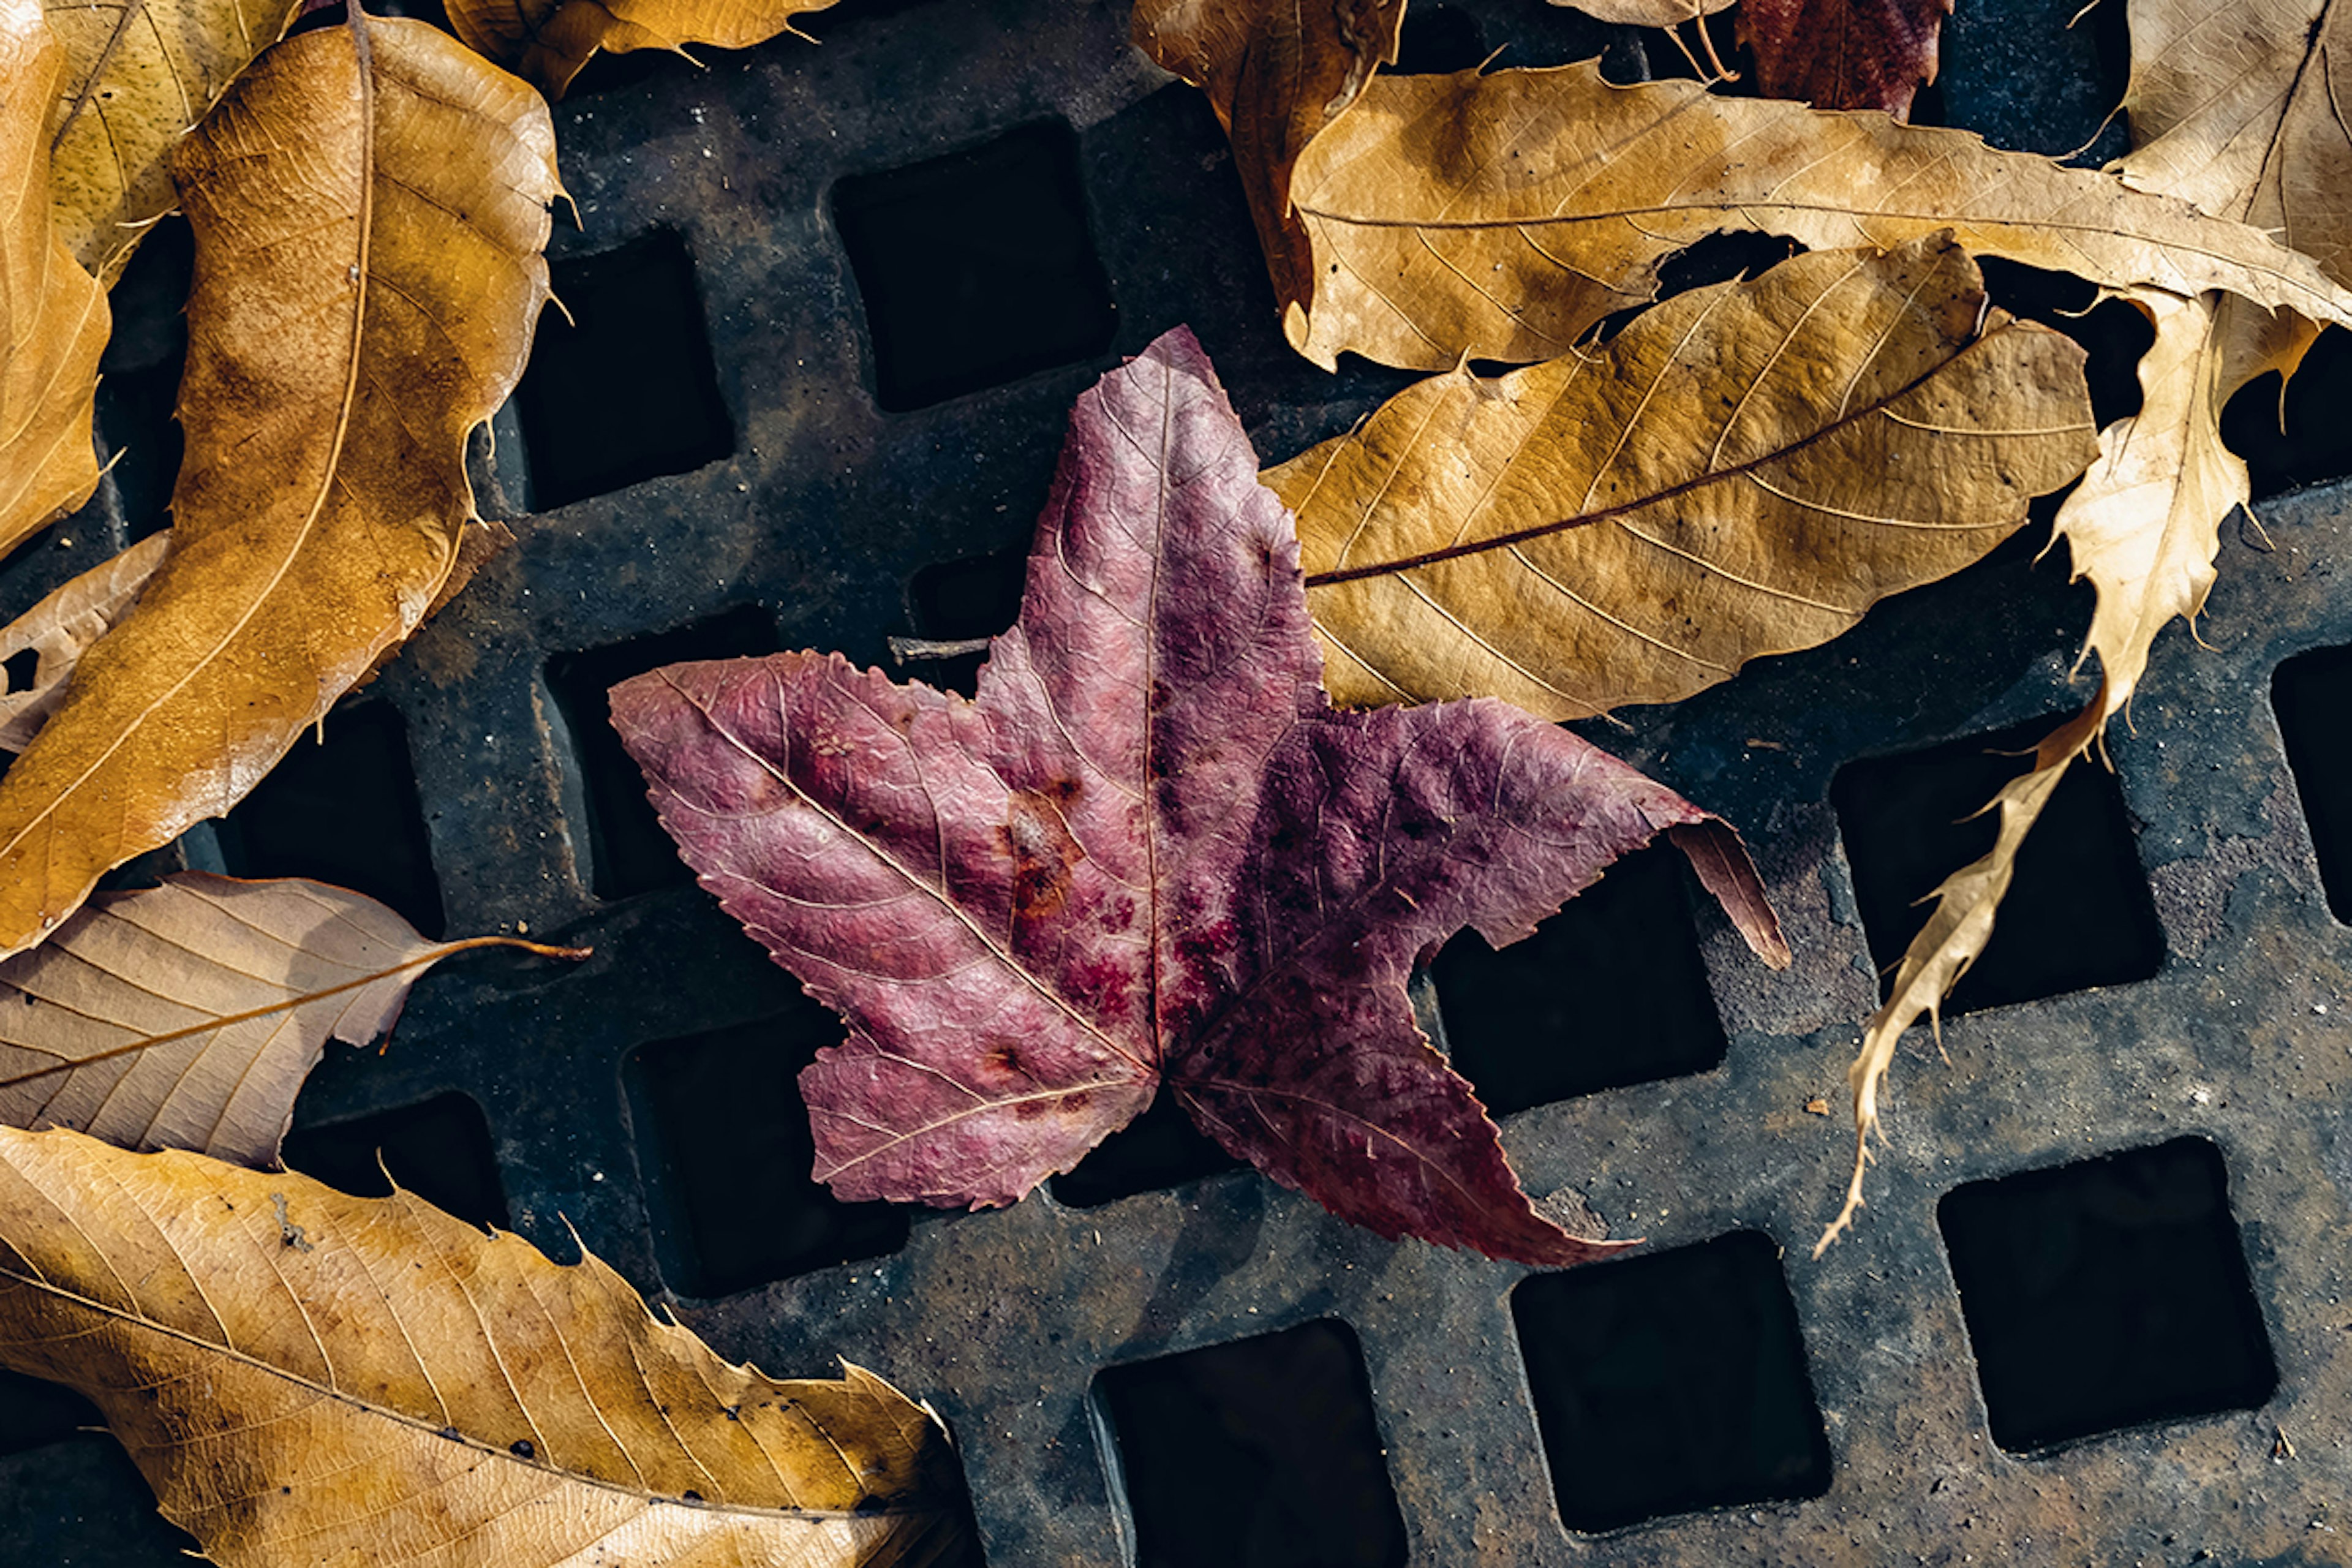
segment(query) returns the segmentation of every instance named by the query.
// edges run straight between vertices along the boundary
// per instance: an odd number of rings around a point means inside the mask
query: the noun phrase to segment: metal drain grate
[[[561,371],[616,407],[654,380],[712,400],[618,453],[551,382],[528,391],[481,447],[491,515],[562,497],[342,715],[314,762],[326,792],[347,734],[396,780],[378,794],[425,853],[351,869],[437,903],[452,933],[515,926],[597,950],[576,969],[478,955],[425,979],[388,1055],[334,1049],[302,1100],[298,1160],[364,1176],[373,1145],[562,1258],[579,1236],[724,1352],[790,1376],[850,1355],[934,1401],[955,1432],[993,1565],[1122,1564],[1198,1472],[1137,1400],[1224,1421],[1252,1377],[1313,1381],[1339,1347],[1349,1416],[1276,1432],[1284,1474],[1324,1474],[1371,1446],[1413,1564],[2338,1562],[2348,1560],[2352,1156],[2337,1128],[2352,1066],[2352,942],[2329,910],[2306,825],[2352,813],[2352,762],[2326,739],[2330,661],[2279,675],[2290,750],[2264,698],[2286,660],[2352,639],[2332,563],[2352,558],[2352,513],[2338,488],[2289,496],[2228,536],[2202,649],[2168,634],[2104,780],[2095,876],[2153,908],[2158,935],[2132,983],[1979,1007],[1948,1025],[1949,1068],[1916,1040],[1893,1084],[1889,1146],[1858,1234],[1815,1265],[1803,1257],[1844,1179],[1842,1066],[1874,1000],[1872,855],[1832,784],[2059,710],[2089,601],[2026,543],[1879,611],[1853,637],[1595,737],[1748,830],[1801,955],[1788,975],[1765,974],[1675,885],[1630,870],[1613,892],[1647,937],[1579,1004],[1543,947],[1448,953],[1420,1001],[1507,1104],[1507,1140],[1529,1184],[1652,1242],[1643,1258],[1560,1279],[1370,1236],[1148,1125],[1015,1210],[972,1215],[836,1213],[784,1162],[805,1001],[715,906],[644,845],[598,731],[598,683],[667,638],[829,648],[877,664],[889,635],[969,636],[1006,613],[993,561],[1026,546],[1073,397],[1102,370],[1179,321],[1200,331],[1262,451],[1280,458],[1346,426],[1410,378],[1360,364],[1326,377],[1281,345],[1251,226],[1209,109],[1127,50],[1124,7],[1079,0],[848,0],[792,40],[739,56],[602,61],[555,118],[586,232],[557,236],[581,327]],[[2245,1321],[2160,1342],[2255,1370],[2147,1412],[2078,1414],[2005,1448],[1975,1358],[2063,1354],[2042,1254],[1975,1250],[1953,1215],[2031,1171],[2188,1149],[2207,1180],[2204,1249],[2126,1247],[2142,1296],[2179,1293],[2242,1250]],[[893,363],[842,232],[856,194],[1012,137],[990,178],[1076,182],[1085,222],[1057,230],[1055,267],[1103,279],[1108,300],[1042,369],[971,351],[947,369]],[[2053,153],[2090,138],[2123,86],[2118,5],[2066,29],[2072,0],[1964,0],[1923,113]],[[0,1535],[11,1561],[144,1568],[184,1561],[128,1465],[70,1401],[0,1383]],[[0,563],[0,611],[12,612],[156,523],[171,466],[178,241],[166,232],[126,282],[101,427],[125,457],[91,508]],[[1451,68],[1509,40],[1512,65],[1606,55],[1621,80],[1649,68],[1632,38],[1528,0],[1467,0],[1415,13],[1407,65]],[[197,831],[162,861],[277,865],[243,824]],[[1662,1457],[1591,1510],[1596,1447]],[[1389,1535],[1318,1536],[1329,1563],[1392,1561]],[[2305,482],[2344,465],[2273,452],[2259,473]],[[2104,1291],[2122,1278],[2092,1249],[2063,1260]],[[1726,1431],[1752,1416],[1779,1447],[1735,1453]],[[1642,1311],[1654,1288],[1710,1310]],[[649,341],[701,322],[709,350]]]

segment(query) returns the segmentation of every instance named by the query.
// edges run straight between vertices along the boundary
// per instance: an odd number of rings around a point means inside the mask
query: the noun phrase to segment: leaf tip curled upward
[[[1192,1118],[1227,1150],[1365,1227],[1548,1266],[1583,1261],[1612,1247],[1570,1235],[1528,1201],[1473,1089],[1441,1059],[1414,1022],[1405,987],[1415,957],[1467,926],[1522,933],[1623,854],[1668,831],[1767,962],[1785,963],[1786,946],[1738,838],[1704,812],[1558,727],[1492,699],[1346,712],[1324,696],[1289,512],[1256,479],[1257,462],[1197,340],[1179,328],[1081,396],[1036,539],[1017,626],[993,642],[972,702],[810,653],[668,667],[614,687],[610,709],[663,823],[706,888],[850,1027],[803,1073],[820,1176],[843,1195],[974,1207],[1012,1202],[1141,1112],[1164,1082]]]

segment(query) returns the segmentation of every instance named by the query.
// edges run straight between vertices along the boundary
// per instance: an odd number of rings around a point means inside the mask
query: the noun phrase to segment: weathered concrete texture
[[[922,1218],[898,1255],[675,1309],[724,1352],[781,1374],[820,1373],[845,1353],[934,1402],[954,1428],[997,1568],[1118,1563],[1131,1548],[1088,1392],[1099,1367],[1336,1315],[1361,1337],[1381,1439],[1418,1564],[2340,1562],[2352,1477],[2352,1308],[2343,1304],[2352,1159],[2337,1113],[2352,1068],[2352,942],[2327,913],[2265,690],[2282,658],[2352,637],[2352,618],[2324,563],[2352,558],[2352,495],[2326,489],[2266,509],[2273,551],[2232,530],[2201,648],[2168,630],[2114,756],[2168,942],[2155,980],[1954,1019],[1945,1067],[1922,1036],[1906,1044],[1887,1103],[1889,1138],[1857,1233],[1817,1265],[1804,1256],[1844,1183],[1843,1070],[1875,986],[1827,792],[1838,765],[2061,711],[2089,600],[2022,547],[1881,609],[1851,637],[1592,736],[1747,827],[1801,954],[1788,975],[1769,975],[1710,926],[1701,935],[1731,1052],[1719,1070],[1529,1110],[1506,1130],[1531,1190],[1582,1193],[1614,1230],[1670,1247],[1752,1226],[1781,1241],[1834,1462],[1826,1496],[1578,1536],[1559,1525],[1507,1301],[1522,1270],[1358,1233],[1246,1173],[1079,1212],[1042,1194],[1007,1213]],[[586,885],[581,777],[543,679],[545,659],[755,605],[782,641],[879,660],[920,566],[1023,545],[1045,489],[1068,402],[1101,371],[1180,321],[1198,330],[1270,461],[1348,426],[1404,379],[1361,364],[1328,378],[1285,349],[1223,140],[1205,105],[1126,49],[1124,6],[1072,0],[852,1],[805,24],[824,38],[654,68],[556,110],[564,173],[586,228],[559,231],[557,255],[586,254],[667,226],[691,253],[738,451],[722,463],[530,516],[510,419],[484,503],[521,534],[369,694],[404,715],[451,931],[514,928],[597,950],[576,969],[484,956],[426,976],[388,1056],[335,1051],[306,1095],[299,1120],[323,1123],[462,1089],[485,1107],[517,1229],[562,1257],[578,1236],[662,1300],[619,1064],[635,1047],[773,1014],[793,987],[690,886],[604,903]],[[2138,1430],[2022,1459],[1992,1445],[1933,1206],[1957,1183],[2191,1133],[2221,1147],[2282,1384],[2263,1409]],[[856,288],[826,216],[829,185],[1050,117],[1076,128],[1097,243],[1118,310],[1106,355],[908,415],[877,410]],[[2087,137],[2120,89],[2119,63],[2063,26],[2070,5],[1962,0],[1939,112],[2009,145],[2063,151]],[[176,1559],[127,1468],[91,1436],[0,1458],[0,1537],[9,1560],[160,1565]],[[139,502],[113,479],[89,510],[0,566],[0,614],[119,548]],[[1517,40],[1507,64],[1612,51],[1618,75],[1641,68],[1637,47],[1533,0],[1475,0],[1484,47]],[[169,363],[172,315],[142,306],[114,369]]]

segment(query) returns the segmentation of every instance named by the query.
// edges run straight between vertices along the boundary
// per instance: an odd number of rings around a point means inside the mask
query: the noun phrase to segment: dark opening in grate
[[[129,542],[136,542],[169,526],[169,507],[184,450],[184,434],[174,415],[184,355],[175,350],[164,363],[146,367],[106,374],[97,393],[96,419],[121,507]]]
[[[611,723],[607,692],[613,685],[667,664],[694,660],[763,656],[779,650],[772,617],[756,605],[743,605],[683,627],[547,660],[545,678],[567,731],[580,774],[586,816],[587,870],[593,889],[600,899],[618,899],[691,879],[646,797],[645,781]]]
[[[2218,1149],[2200,1138],[2181,1138],[2153,1147],[1959,1186],[1942,1198],[1937,1210],[1994,1437],[2006,1450],[2028,1451],[2143,1422],[2260,1406],[2276,1387],[2277,1374],[2228,1203],[2226,1168]]]
[[[624,1071],[657,1254],[664,1276],[684,1295],[711,1299],[816,1268],[896,1253],[909,1237],[909,1210],[885,1203],[843,1203],[811,1177],[814,1147],[806,1108],[795,1081],[819,1048],[842,1041],[840,1019],[804,996],[783,1015],[740,1026],[647,1045],[629,1055]]]
[[[10,1454],[68,1438],[81,1428],[104,1426],[103,1418],[92,1403],[64,1386],[12,1372],[0,1372],[0,1455]]]
[[[1076,1207],[1095,1207],[1147,1191],[1162,1190],[1239,1168],[1244,1164],[1194,1126],[1172,1092],[1164,1088],[1142,1115],[1102,1142],[1070,1172],[1051,1179],[1050,1189],[1056,1199]]]
[[[413,1105],[311,1127],[298,1126],[285,1138],[282,1163],[358,1197],[388,1195],[392,1183],[449,1213],[478,1225],[509,1227],[509,1212],[486,1120],[480,1108],[468,1095],[453,1090]]]
[[[1055,366],[1088,360],[1108,349],[1115,331],[1115,308],[1090,234],[1075,133],[1055,121],[1020,127],[974,149],[887,172],[844,178],[834,187],[832,209],[864,300],[880,406],[894,413],[919,408]]]
[[[543,315],[518,397],[536,510],[546,510],[665,475],[685,473],[733,455],[732,424],[720,396],[692,260],[677,233],[658,229],[611,250],[553,263],[553,289],[572,321],[551,308]]]
[[[300,741],[240,804],[215,826],[224,863],[232,874],[248,877],[304,877],[362,892],[390,906],[429,938],[443,935],[445,918],[402,718],[388,703],[370,702],[329,712],[322,744],[316,731]]]
[[[1448,74],[1478,67],[1489,55],[1478,18],[1455,6],[1439,5],[1410,10],[1403,20],[1394,74]]]
[[[931,564],[918,570],[908,586],[909,609],[919,637],[943,641],[997,636],[1013,626],[1018,616],[1025,583],[1027,551],[1023,549]],[[985,656],[976,653],[946,658],[910,661],[910,669],[929,685],[971,696]]]
[[[1704,1243],[1528,1279],[1513,1291],[1512,1305],[1562,1521],[1574,1531],[1599,1531],[1698,1509],[1818,1496],[1829,1487],[1831,1459],[1791,1301],[1773,1239],[1753,1231],[1733,1233]]]
[[[2339,921],[2352,924],[2352,732],[2343,722],[2352,700],[2352,647],[2315,650],[2284,662],[2273,675],[2273,701],[2331,911]]]
[[[2162,937],[2117,780],[2094,758],[2074,764],[2054,792],[2018,858],[2015,876],[1987,950],[1956,986],[1943,1008],[1947,1016],[2149,978],[2162,963]],[[1974,816],[2009,779],[2027,770],[2032,748],[2058,721],[2053,718],[1908,754],[1852,763],[1838,772],[1831,791],[1870,949],[1886,988],[1905,947],[1928,919],[1933,904],[1922,901],[1946,877],[1991,848],[1998,827],[1994,815]]]
[[[2352,431],[2340,414],[2352,399],[2352,333],[2331,326],[2321,334],[2285,388],[2282,420],[2281,382],[2277,373],[2265,373],[2232,396],[2222,414],[2221,429],[2225,443],[2247,460],[2252,494],[2257,500],[2352,473]]]
[[[1320,1320],[1289,1330],[1105,1371],[1096,1380],[1096,1400],[1114,1438],[1115,1464],[1136,1526],[1136,1568],[1400,1568],[1407,1559],[1402,1518],[1390,1483],[1356,1335],[1340,1321]]]
[[[1471,1081],[1489,1110],[1498,1115],[1609,1088],[1710,1070],[1723,1061],[1727,1043],[1712,1001],[1691,918],[1681,853],[1662,843],[1628,857],[1524,941],[1497,951],[1472,930],[1449,941],[1431,965],[1454,1068]]]
[[[0,691],[19,692],[28,689],[37,678],[40,662],[39,650],[36,647],[26,647],[0,661]]]

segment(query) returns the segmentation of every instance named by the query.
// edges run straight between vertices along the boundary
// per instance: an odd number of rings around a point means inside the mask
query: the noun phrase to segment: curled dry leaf
[[[2251,498],[2246,465],[2221,441],[2219,416],[2232,395],[2269,370],[2292,376],[2317,330],[2294,311],[2263,312],[2240,298],[2213,294],[2185,300],[2138,289],[2126,296],[2152,320],[2156,338],[2139,365],[2143,408],[2101,432],[2099,458],[2059,511],[2053,530],[2067,542],[2075,578],[2093,582],[2097,602],[2084,652],[2099,658],[2100,687],[2089,704],[2042,742],[2028,771],[2011,782],[1988,807],[2000,815],[1995,846],[1937,888],[1930,918],[1905,952],[1887,1000],[1870,1022],[1849,1073],[1855,1106],[1856,1156],[1845,1199],[1815,1248],[1818,1255],[1849,1225],[1861,1206],[1879,1092],[1902,1034],[1923,1017],[1936,1023],[1941,1000],[1989,942],[2017,852],[2065,770],[2087,754],[2135,691],[2157,635],[2175,618],[2194,619],[2213,583],[2221,521]],[[2193,201],[2203,210],[2260,225],[2291,238],[2336,280],[2352,275],[2352,135],[2334,108],[2345,97],[2335,74],[2352,41],[2325,0],[2266,0],[2222,8],[2137,0],[2129,10],[2134,69],[2126,102],[2138,147],[2116,166],[2126,184]]]
[[[70,1131],[0,1130],[0,1365],[70,1385],[96,1403],[173,1521],[224,1568],[359,1563],[386,1568],[641,1568],[689,1563],[795,1568],[917,1568],[940,1557],[961,1532],[956,1465],[934,1420],[878,1377],[852,1366],[842,1379],[781,1382],[721,1360],[685,1329],[656,1321],[629,1286],[593,1255],[560,1268],[514,1235],[486,1235],[402,1192],[380,1200],[350,1197],[295,1173],[247,1172],[187,1152],[130,1154]]]
[[[110,284],[151,226],[176,205],[165,161],[172,148],[196,124],[259,53],[281,36],[300,9],[301,0],[142,0],[99,5],[81,0],[40,0],[70,60],[47,119],[53,158],[50,186],[62,239],[83,267]]]
[[[173,502],[175,546],[131,616],[88,651],[61,706],[0,784],[0,955],[26,948],[77,907],[104,870],[233,805],[380,656],[414,630],[453,571],[474,506],[462,459],[467,433],[505,400],[520,376],[549,279],[541,252],[558,185],[545,100],[436,29],[416,21],[368,19],[355,10],[348,26],[295,36],[257,62],[174,157],[196,247],[189,353],[179,405],[187,444]]]
[[[248,881],[183,872],[149,889],[99,895],[37,949],[0,963],[0,1122],[20,1127],[66,1126],[132,1149],[184,1148],[247,1165],[274,1162],[303,1081],[331,1038],[362,1046],[390,1032],[415,980],[443,957],[495,945],[555,957],[583,959],[587,952],[496,936],[428,942],[390,909],[355,892],[296,879]]]
[[[100,478],[91,432],[99,361],[110,331],[110,317],[103,290],[61,243],[49,207],[50,153],[45,132],[47,111],[64,67],[63,53],[34,0],[0,0],[0,555],[90,496]]]
[[[1753,868],[1728,827],[1567,731],[1490,700],[1350,714],[1332,710],[1321,689],[1288,513],[1255,479],[1256,461],[1196,342],[1180,329],[1081,398],[1032,555],[1019,624],[994,642],[973,702],[813,654],[668,667],[614,688],[612,711],[667,828],[705,887],[851,1028],[802,1075],[822,1178],[842,1195],[977,1206],[1012,1202],[1139,1114],[1162,1086],[1223,1146],[1357,1224],[1535,1263],[1573,1263],[1601,1250],[1545,1219],[1520,1190],[1483,1108],[1416,1027],[1404,985],[1414,962],[1466,924],[1498,945],[1519,938],[1623,854],[1667,831],[1761,954],[1788,961]]]
[[[1937,78],[1941,23],[1954,10],[1954,0],[1741,0],[1738,11],[1739,33],[1754,57],[1757,89],[1766,97],[1806,101],[1822,110],[1882,109],[1905,121],[1918,89]]]
[[[1895,246],[1948,226],[1969,250],[2080,275],[2108,288],[2153,287],[2185,296],[2218,289],[2321,321],[2352,321],[2352,298],[2309,262],[2257,230],[2130,187],[2111,174],[2064,168],[2037,156],[1993,150],[1967,132],[1905,126],[1874,113],[1829,113],[1782,101],[1720,98],[1686,80],[1614,88],[1589,63],[1555,69],[1373,79],[1354,110],[1312,141],[1297,165],[1293,197],[1308,234],[1318,286],[1294,347],[1327,368],[1344,349],[1394,365],[1443,371],[1466,356],[1518,362],[1559,356],[1604,313],[1650,299],[1664,257],[1727,227],[1763,229],[1821,249]]]
[[[1315,279],[1305,230],[1291,204],[1292,171],[1309,141],[1350,107],[1381,66],[1396,62],[1405,0],[1310,0],[1280,5],[1261,0],[1138,0],[1131,19],[1131,41],[1157,64],[1204,91],[1227,134],[1285,320],[1304,313],[1313,298]]]
[[[0,630],[0,666],[31,653],[35,660],[30,679],[20,688],[0,668],[0,752],[22,752],[63,697],[67,683],[82,653],[128,614],[171,547],[168,531],[149,537],[53,591],[25,615]]]
[[[1885,255],[1819,251],[1781,264],[1755,280],[1688,292],[1644,313],[1604,346],[1487,381],[1460,371],[1408,388],[1358,429],[1267,472],[1265,481],[1297,514],[1303,565],[1334,699],[1356,705],[1489,693],[1558,720],[1681,698],[1730,676],[1749,658],[1810,647],[1843,634],[1877,599],[1944,575],[1977,559],[2024,521],[2027,501],[2075,478],[2096,453],[2081,351],[2061,335],[1989,309],[1976,264],[1941,235]]]
[[[749,47],[791,29],[794,16],[828,8],[835,0],[448,0],[447,13],[457,35],[478,50],[559,99],[595,53],[657,49],[679,51],[684,44],[704,44],[730,49]]]

